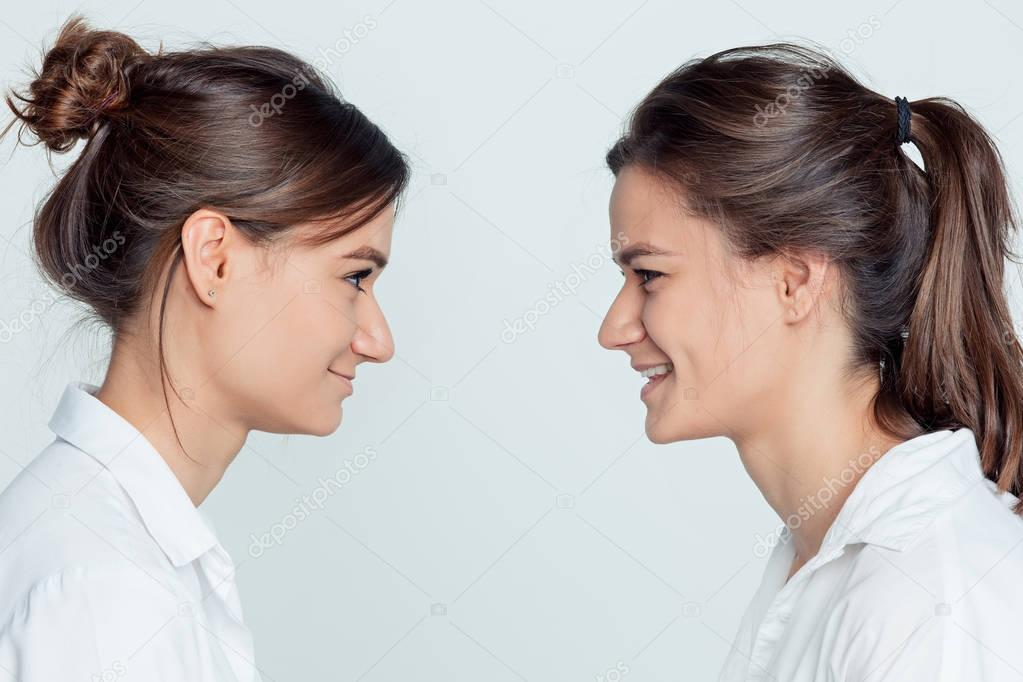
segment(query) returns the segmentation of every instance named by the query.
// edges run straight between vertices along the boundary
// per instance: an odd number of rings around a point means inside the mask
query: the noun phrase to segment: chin
[[[655,430],[652,432],[648,431],[647,434],[649,441],[655,444],[668,444],[676,442],[681,439],[666,436],[661,434]]]
[[[303,430],[304,434],[323,437],[333,434],[339,427],[342,420],[342,411],[339,407],[337,412],[332,415],[324,415],[324,418],[315,423],[307,425]]]
[[[667,425],[663,423],[663,419],[657,420],[653,420],[649,412],[645,426],[645,431],[648,438],[653,444],[665,444],[674,442],[680,439],[672,435]]]
[[[657,411],[648,408],[645,424],[645,434],[651,442],[657,444],[666,444],[708,437],[702,433],[706,425],[697,420],[697,414],[676,403],[666,412]]]

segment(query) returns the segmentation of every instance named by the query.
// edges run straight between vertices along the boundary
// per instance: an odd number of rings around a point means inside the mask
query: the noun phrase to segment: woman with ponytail
[[[113,334],[112,356],[102,386],[79,381],[69,383],[49,423],[56,437],[0,495],[0,668],[21,682],[104,679],[217,681],[260,679],[234,579],[234,565],[199,508],[253,431],[328,435],[340,425],[342,400],[350,395],[357,364],[391,359],[393,340],[372,290],[389,256],[394,214],[410,174],[406,159],[375,124],[339,95],[312,66],[285,52],[265,47],[214,47],[151,54],[122,32],[93,30],[74,16],[63,27],[27,91],[6,97],[17,123],[52,152],[67,152],[85,142],[34,216],[34,250],[43,272],[60,292],[83,303]]]
[[[661,81],[636,108],[624,133],[606,155],[616,179],[610,202],[611,232],[625,280],[599,331],[602,346],[625,351],[645,378],[646,433],[656,444],[721,436],[732,440],[747,471],[781,521],[759,589],[746,611],[719,678],[724,681],[1015,680],[1023,673],[1017,618],[1023,610],[1023,431],[1023,354],[1005,294],[1005,265],[1017,224],[1001,158],[989,135],[960,105],[946,98],[892,99],[867,89],[823,51],[796,45],[776,44],[732,49],[686,63]],[[910,157],[915,145],[923,167]]]

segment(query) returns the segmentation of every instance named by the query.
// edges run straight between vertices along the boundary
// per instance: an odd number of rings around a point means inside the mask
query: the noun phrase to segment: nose
[[[351,345],[353,352],[373,362],[383,363],[388,361],[394,356],[394,342],[388,325],[381,308],[374,297],[366,296],[364,309],[359,313],[356,332],[352,340]]]
[[[624,347],[644,340],[646,333],[640,317],[642,302],[638,288],[636,292],[629,291],[627,287],[623,287],[612,303],[602,323],[598,333],[598,342],[605,348],[611,350],[624,350]]]

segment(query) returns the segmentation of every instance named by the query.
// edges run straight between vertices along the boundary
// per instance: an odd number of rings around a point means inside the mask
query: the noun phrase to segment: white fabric
[[[108,679],[181,682],[232,681],[258,682],[251,635],[245,625],[234,580],[234,564],[217,540],[209,520],[193,504],[165,461],[136,428],[94,396],[98,386],[73,381],[65,390],[49,424],[56,437],[0,495],[0,669],[20,682]]]
[[[975,435],[970,429],[932,431],[909,440],[888,451],[862,475],[826,535],[818,553],[785,582],[795,553],[791,527],[782,523],[759,587],[744,616],[718,681],[938,682],[955,681],[987,682],[1023,680],[1023,647],[1020,643],[1020,620],[1023,616],[1023,520],[1011,511],[1018,498],[1009,493],[998,494],[993,483],[982,475]]]

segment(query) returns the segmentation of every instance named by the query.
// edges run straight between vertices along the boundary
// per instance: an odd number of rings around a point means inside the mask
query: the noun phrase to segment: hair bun
[[[6,98],[8,105],[17,117],[51,150],[62,152],[72,148],[77,140],[89,138],[97,120],[109,113],[126,108],[130,94],[125,68],[132,59],[148,54],[132,38],[120,32],[91,29],[81,15],[73,15],[62,27],[54,44],[45,55],[41,71],[37,72],[27,95],[11,93],[21,103],[15,103],[9,94]]]

